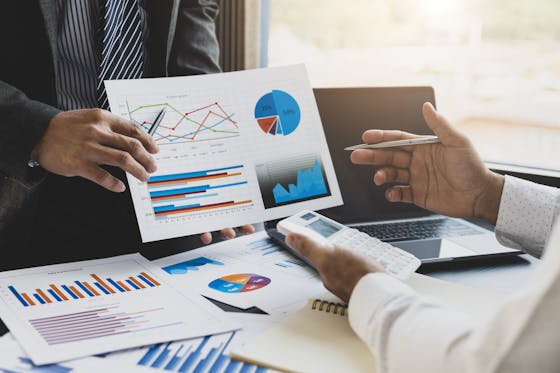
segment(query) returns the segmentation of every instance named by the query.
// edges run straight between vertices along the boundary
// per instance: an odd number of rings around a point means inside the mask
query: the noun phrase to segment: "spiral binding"
[[[319,299],[314,299],[311,306],[312,310],[324,311],[324,312],[336,314],[341,316],[345,316],[346,312],[348,306],[343,304],[331,302]]]

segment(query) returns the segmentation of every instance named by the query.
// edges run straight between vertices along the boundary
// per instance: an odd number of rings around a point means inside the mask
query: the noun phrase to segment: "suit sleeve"
[[[184,75],[192,75],[210,73],[216,73],[221,71],[219,64],[219,47],[216,35],[215,21],[218,14],[219,9],[216,1],[210,0],[181,0],[177,14],[176,29],[170,56],[170,68],[169,73],[171,76]]]
[[[0,172],[9,178],[14,179],[28,188],[32,188],[44,178],[45,172],[28,167],[28,162],[33,149],[43,135],[50,121],[60,110],[51,106],[31,99],[18,89],[0,80]]]

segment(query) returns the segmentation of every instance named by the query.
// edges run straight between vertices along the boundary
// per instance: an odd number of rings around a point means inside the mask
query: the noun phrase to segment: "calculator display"
[[[319,219],[306,226],[326,238],[327,238],[342,229],[341,228],[329,222],[325,221],[321,219]]]

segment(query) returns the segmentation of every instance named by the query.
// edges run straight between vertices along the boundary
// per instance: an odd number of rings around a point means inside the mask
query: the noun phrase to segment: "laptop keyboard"
[[[360,226],[353,227],[385,242],[404,241],[419,239],[440,238],[454,236],[462,236],[467,235],[478,234],[481,232],[459,221],[451,219],[444,218],[438,219],[411,221],[396,223],[377,224]]]

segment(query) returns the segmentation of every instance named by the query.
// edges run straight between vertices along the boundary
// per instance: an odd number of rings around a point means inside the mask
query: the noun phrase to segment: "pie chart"
[[[274,90],[262,96],[257,103],[255,109],[255,117],[262,131],[271,135],[278,135],[287,136],[296,130],[300,122],[301,115],[300,108],[296,100],[289,94],[280,90]]]
[[[265,287],[272,281],[268,278],[260,275],[248,273],[244,273],[242,274],[234,274],[222,277],[214,280],[208,284],[209,288],[226,293],[240,293],[253,291]]]

